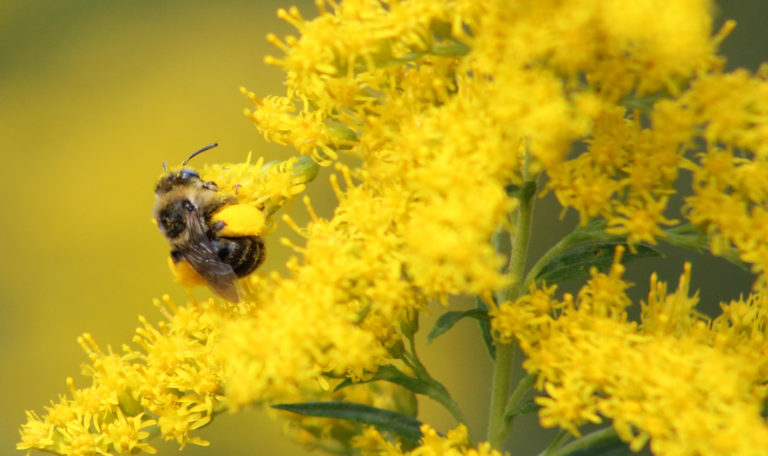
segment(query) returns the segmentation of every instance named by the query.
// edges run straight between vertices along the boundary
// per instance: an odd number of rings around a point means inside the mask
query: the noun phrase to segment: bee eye
[[[184,200],[182,204],[183,204],[184,209],[190,212],[192,212],[196,210],[195,206],[188,200]]]
[[[191,169],[182,169],[179,174],[180,178],[184,179],[197,178],[199,179],[199,174],[195,171]]]

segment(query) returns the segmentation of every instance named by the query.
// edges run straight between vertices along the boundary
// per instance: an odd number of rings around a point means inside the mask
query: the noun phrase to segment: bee
[[[264,262],[266,252],[263,237],[250,233],[224,233],[227,222],[215,219],[215,215],[224,209],[238,203],[234,195],[221,194],[215,182],[202,180],[196,171],[186,166],[190,159],[218,145],[214,143],[192,153],[182,164],[182,170],[169,172],[163,163],[164,174],[157,183],[155,189],[156,200],[153,210],[153,216],[160,230],[167,238],[171,247],[170,257],[175,268],[185,262],[219,295],[232,302],[240,301],[235,281],[250,274]]]

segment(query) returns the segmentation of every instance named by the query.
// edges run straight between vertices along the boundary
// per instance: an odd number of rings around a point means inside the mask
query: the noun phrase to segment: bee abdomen
[[[218,239],[219,246],[218,251],[219,258],[225,263],[231,266],[237,277],[243,277],[254,271],[258,266],[262,264],[265,258],[266,249],[262,238],[257,236],[249,237],[222,237]]]

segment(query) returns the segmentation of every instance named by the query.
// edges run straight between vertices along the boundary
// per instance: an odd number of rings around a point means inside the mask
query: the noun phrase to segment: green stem
[[[511,375],[511,368],[513,359],[515,344],[505,344],[496,346],[496,358],[494,364],[494,369],[492,385],[490,415],[488,428],[487,441],[491,444],[493,448],[502,449],[508,433],[506,420],[504,418],[504,414]]]
[[[622,239],[619,237],[609,235],[604,231],[605,223],[603,220],[595,220],[586,226],[576,228],[575,230],[564,237],[541,257],[538,260],[528,273],[523,283],[524,290],[532,283],[544,267],[549,264],[552,260],[572,246],[582,243],[592,241],[608,241],[614,239]]]
[[[571,436],[567,431],[561,429],[560,431],[547,448],[542,452],[541,452],[539,456],[549,456],[551,452],[560,447],[564,443],[570,440]]]
[[[595,431],[571,442],[564,446],[554,450],[543,453],[539,456],[565,456],[579,450],[585,449],[601,443],[617,439],[618,437],[614,429],[610,427]]]
[[[456,420],[457,424],[462,423],[466,426],[467,422],[461,410],[458,405],[447,392],[443,386],[443,385],[438,383],[441,391],[433,396],[429,396],[442,405],[453,417]],[[446,392],[443,394],[442,392]]]
[[[544,267],[550,263],[553,259],[559,255],[573,244],[569,239],[569,235],[563,238],[555,245],[551,248],[541,257],[539,259],[529,272],[525,280],[525,286],[528,286],[538,275]]]
[[[424,365],[421,361],[416,351],[415,340],[411,332],[406,336],[409,344],[410,352],[404,353],[403,361],[413,370],[416,377],[429,384],[430,388],[428,396],[442,405],[454,418],[459,423],[467,423],[461,410],[446,388],[438,381],[431,376]]]
[[[512,234],[508,276],[512,285],[507,289],[496,295],[497,303],[517,299],[524,291],[522,280],[524,276],[525,265],[530,237],[533,206],[533,198],[535,194],[535,181],[528,176],[528,169],[531,159],[527,153],[523,167],[523,179],[525,183],[523,187],[528,190],[521,194],[517,211],[513,215],[514,230]],[[489,422],[487,432],[487,439],[494,448],[502,449],[510,430],[505,415],[506,404],[509,392],[513,357],[515,345],[511,344],[500,344],[496,346],[496,358],[494,363]]]
[[[511,281],[512,285],[501,294],[499,303],[508,300],[515,299],[525,292],[523,280],[525,264],[527,257],[534,202],[533,199],[533,193],[535,193],[535,184],[532,193],[524,195],[520,200],[520,205],[518,208],[515,219],[515,233],[513,233],[509,265],[509,271],[508,275]]]
[[[699,230],[691,224],[687,224],[671,228],[665,230],[665,240],[670,244],[700,252],[709,248],[709,239],[707,235]],[[749,267],[739,258],[739,254],[737,249],[730,247],[726,247],[719,255],[728,261],[736,265],[744,270],[749,270]]]
[[[507,426],[511,425],[511,421],[514,417],[510,416],[518,406],[523,395],[530,390],[537,378],[537,374],[530,374],[522,378],[513,392],[510,396],[505,407],[504,414],[508,421]]]

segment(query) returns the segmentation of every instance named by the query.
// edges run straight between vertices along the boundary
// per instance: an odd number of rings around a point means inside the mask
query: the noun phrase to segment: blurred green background
[[[87,384],[78,367],[87,359],[74,339],[89,331],[103,347],[130,342],[139,314],[159,320],[151,299],[168,293],[182,303],[187,295],[172,280],[166,264],[168,245],[151,222],[154,184],[161,171],[161,162],[178,163],[199,147],[218,140],[220,147],[206,154],[209,161],[239,161],[250,151],[270,159],[286,159],[293,151],[266,143],[241,111],[250,104],[238,91],[241,84],[260,95],[283,94],[281,70],[262,63],[264,54],[280,55],[264,38],[268,31],[281,36],[294,31],[275,16],[276,8],[297,5],[308,18],[316,13],[310,1],[183,1],[46,0],[26,1],[4,0],[0,5],[0,184],[3,197],[0,258],[0,366],[0,389],[6,395],[0,418],[0,454],[20,454],[14,449],[25,408],[42,412],[42,406],[66,391],[65,377],[74,376],[78,385]],[[422,353],[434,374],[455,393],[473,427],[484,427],[491,366],[472,324],[464,322]],[[220,417],[200,434],[213,443],[211,448],[188,447],[183,454],[306,454],[279,434],[281,425],[255,410]],[[684,259],[694,259],[694,282],[713,309],[717,300],[735,297],[749,285],[749,277],[731,265],[702,256],[686,254],[667,261],[648,261],[638,269],[636,296],[647,294],[647,274],[658,269],[664,279],[676,283]],[[767,1],[732,1],[722,5],[718,18],[737,18],[739,26],[723,46],[731,67],[756,68],[758,61],[768,60]],[[560,221],[551,198],[542,201],[533,253],[540,253],[573,223],[572,216]],[[326,169],[312,186],[313,203],[321,215],[329,216],[336,199],[330,196]],[[263,270],[281,269],[290,252],[277,241],[291,233],[282,229],[268,239],[269,256]],[[443,431],[453,426],[450,419],[430,402],[422,399],[423,418]],[[176,443],[157,443],[160,454],[179,454]],[[297,221],[307,220],[302,205],[290,212]],[[533,435],[523,426],[513,436],[529,440]],[[541,450],[543,443],[534,443],[530,451]]]

